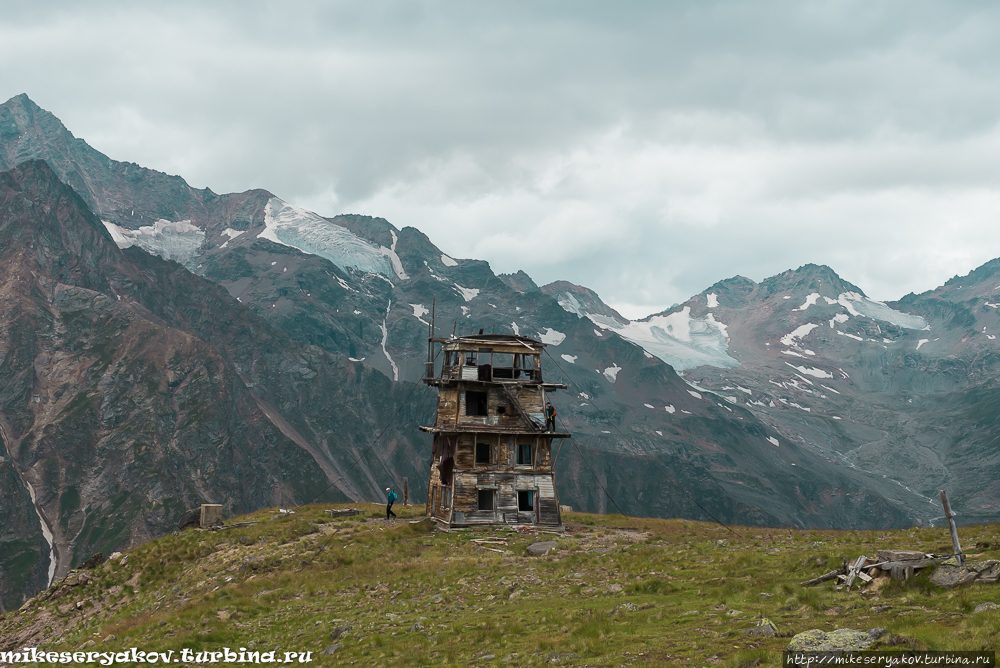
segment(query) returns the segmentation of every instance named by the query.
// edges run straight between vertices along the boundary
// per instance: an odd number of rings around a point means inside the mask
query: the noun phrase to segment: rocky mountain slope
[[[996,410],[1000,353],[997,343],[1000,261],[993,261],[963,277],[956,277],[940,288],[885,304],[869,300],[859,288],[843,280],[829,267],[807,265],[757,283],[739,276],[720,282],[685,303],[640,321],[623,324],[609,321],[601,309],[583,312],[595,325],[621,334],[683,371],[687,379],[748,410],[781,436],[840,466],[866,472],[890,483],[879,490],[923,523],[941,522],[937,490],[950,489],[962,522],[995,521],[1000,505]],[[566,291],[545,286],[569,310],[574,310]]]
[[[394,414],[405,410],[401,425],[427,420],[433,405],[429,391],[404,382],[394,386],[381,373],[289,338],[241,305],[217,285],[136,248],[119,249],[104,226],[43,161],[31,161],[0,175],[0,424],[3,527],[0,531],[0,606],[8,610],[95,552],[133,544],[174,528],[183,510],[204,502],[222,503],[232,513],[268,505],[300,503],[321,495],[334,500],[374,494],[388,476],[375,459],[351,466],[373,433],[390,427]],[[395,438],[394,471],[411,475],[422,468],[423,438],[407,426]],[[405,409],[402,394],[418,393]]]
[[[29,158],[42,160],[83,198],[76,205],[97,254],[76,242],[65,245],[65,254],[93,259],[64,260],[101,278],[82,285],[30,268],[28,274],[106,295],[111,309],[136,308],[140,318],[187,333],[193,347],[170,353],[177,369],[157,386],[139,367],[100,383],[107,368],[70,374],[74,383],[96,383],[74,419],[87,424],[76,466],[94,466],[97,443],[116,442],[125,450],[157,430],[168,452],[175,452],[178,409],[193,410],[211,395],[246,440],[232,447],[253,464],[257,439],[278,438],[268,452],[298,459],[314,485],[331,482],[348,499],[372,498],[378,476],[409,476],[415,499],[422,493],[426,450],[415,425],[430,418],[433,395],[410,384],[422,375],[432,308],[439,334],[510,330],[548,342],[545,377],[571,386],[552,397],[564,425],[576,435],[556,460],[560,501],[578,507],[646,515],[704,517],[704,508],[727,523],[810,526],[902,526],[919,516],[894,481],[845,463],[755,405],[735,400],[730,385],[693,386],[691,361],[739,370],[739,353],[728,348],[726,314],[697,307],[658,315],[645,324],[629,323],[590,291],[566,285],[539,290],[528,275],[496,276],[486,262],[450,258],[415,228],[397,229],[384,219],[347,215],[327,219],[287,204],[264,190],[227,196],[192,189],[179,178],[113,161],[72,136],[55,118],[21,95],[0,106],[0,153],[7,166]],[[42,468],[37,457],[19,454],[32,431],[37,409],[58,400],[17,387],[7,409],[22,421],[4,437],[21,486],[16,506],[24,521],[1,540],[32,544],[36,557],[20,582],[42,583],[46,548],[26,502],[28,469]],[[113,501],[99,509],[94,499],[134,488],[148,498],[156,475],[116,469],[120,485],[93,484],[90,500],[57,502],[72,483],[59,472],[39,504],[57,525],[65,513],[106,517],[118,512]],[[208,470],[222,473],[230,460],[203,451],[179,468],[173,512],[198,500],[211,501],[228,488],[214,479],[194,484]],[[231,394],[203,394],[183,406],[170,397],[178,378],[187,378],[210,350],[219,360],[206,374]],[[5,309],[0,327],[36,342],[21,358],[18,374],[34,383],[42,367],[34,350],[52,346],[49,333],[33,337]],[[31,258],[32,243],[25,230],[49,203],[41,189],[17,215],[15,257]],[[90,548],[110,549],[133,539],[124,531],[81,542],[73,527],[65,535],[78,543],[66,565],[79,562]],[[89,369],[102,355],[85,348],[46,353],[73,368]],[[17,293],[18,308],[51,313],[52,289]],[[108,357],[124,324],[99,333]],[[756,290],[750,281],[737,281],[729,289],[734,298]],[[156,401],[169,403],[168,418],[140,408]],[[351,472],[346,469],[389,426],[390,430]],[[243,509],[265,501],[260,493],[238,497]],[[89,323],[105,306],[76,307]],[[282,499],[300,500],[307,490],[281,488]],[[172,514],[164,511],[148,531],[163,530]],[[145,511],[134,510],[125,524],[131,527]],[[60,460],[48,469],[60,472],[68,465]],[[277,489],[280,474],[262,485]],[[240,405],[246,420],[228,413]],[[128,394],[147,391],[141,401]]]

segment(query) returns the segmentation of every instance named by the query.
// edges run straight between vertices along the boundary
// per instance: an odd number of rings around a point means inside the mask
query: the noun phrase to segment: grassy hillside
[[[182,650],[241,651],[311,652],[314,665],[403,666],[442,665],[629,665],[752,665],[757,658],[776,657],[794,633],[810,629],[887,627],[883,648],[998,649],[1000,613],[970,614],[977,603],[1000,600],[1000,587],[991,584],[950,591],[935,588],[924,575],[905,583],[892,582],[876,593],[836,591],[832,583],[803,588],[799,583],[858,556],[891,547],[950,552],[946,529],[915,529],[888,533],[738,528],[741,538],[715,525],[678,520],[635,519],[568,513],[566,535],[533,534],[494,529],[440,534],[423,516],[420,505],[401,511],[399,520],[386,523],[381,506],[363,506],[367,516],[330,520],[317,505],[284,516],[273,509],[229,521],[259,523],[223,531],[190,530],[155,540],[87,573],[87,584],[58,583],[17,612],[0,617],[0,651],[29,646],[61,651]],[[961,528],[963,544],[1000,542],[1000,525]],[[752,638],[745,633],[761,615],[777,624],[779,638]],[[542,557],[526,556],[527,545],[544,540],[557,540],[558,548]],[[319,654],[330,645],[339,645],[331,656]],[[1000,555],[988,548],[981,558]]]

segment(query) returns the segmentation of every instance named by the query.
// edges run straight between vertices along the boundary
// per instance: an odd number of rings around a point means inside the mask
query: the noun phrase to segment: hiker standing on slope
[[[555,426],[556,410],[551,403],[546,403],[546,432],[555,432]]]
[[[387,497],[386,518],[387,520],[391,517],[395,518],[396,516],[392,509],[392,504],[396,501],[397,497],[396,493],[392,489],[387,487],[386,489]]]

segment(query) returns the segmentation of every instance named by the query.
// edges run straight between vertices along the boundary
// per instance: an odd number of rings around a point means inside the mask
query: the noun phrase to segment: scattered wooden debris
[[[221,531],[244,527],[252,526],[258,524],[258,522],[242,522],[238,523],[223,525],[217,525],[210,528],[211,531]]]
[[[946,491],[942,490],[940,495],[948,525],[954,553],[946,555],[936,555],[914,550],[879,549],[875,560],[862,555],[849,565],[845,558],[841,568],[802,583],[801,586],[809,586],[836,579],[842,582],[836,587],[849,589],[860,579],[864,586],[872,584],[872,591],[878,590],[879,585],[876,581],[885,579],[886,575],[893,580],[909,580],[918,570],[934,565],[941,565],[932,578],[938,586],[951,587],[975,581],[989,583],[1000,581],[1000,561],[994,560],[966,565],[966,556],[962,551]]]
[[[887,576],[895,580],[906,580],[912,577],[918,570],[933,565],[943,564],[952,561],[959,564],[960,555],[934,555],[912,550],[879,550],[876,560],[862,555],[850,563],[845,560],[841,568],[826,573],[818,577],[801,583],[802,586],[809,586],[836,579],[840,581],[839,587],[850,589],[861,581],[863,586],[869,585],[876,580]]]

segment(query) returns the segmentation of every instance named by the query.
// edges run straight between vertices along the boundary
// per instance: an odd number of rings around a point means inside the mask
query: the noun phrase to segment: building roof
[[[436,338],[432,340],[447,345],[461,344],[478,345],[491,345],[518,344],[529,347],[533,349],[540,350],[548,345],[544,343],[527,337],[507,334],[481,334],[475,335],[441,338]]]

